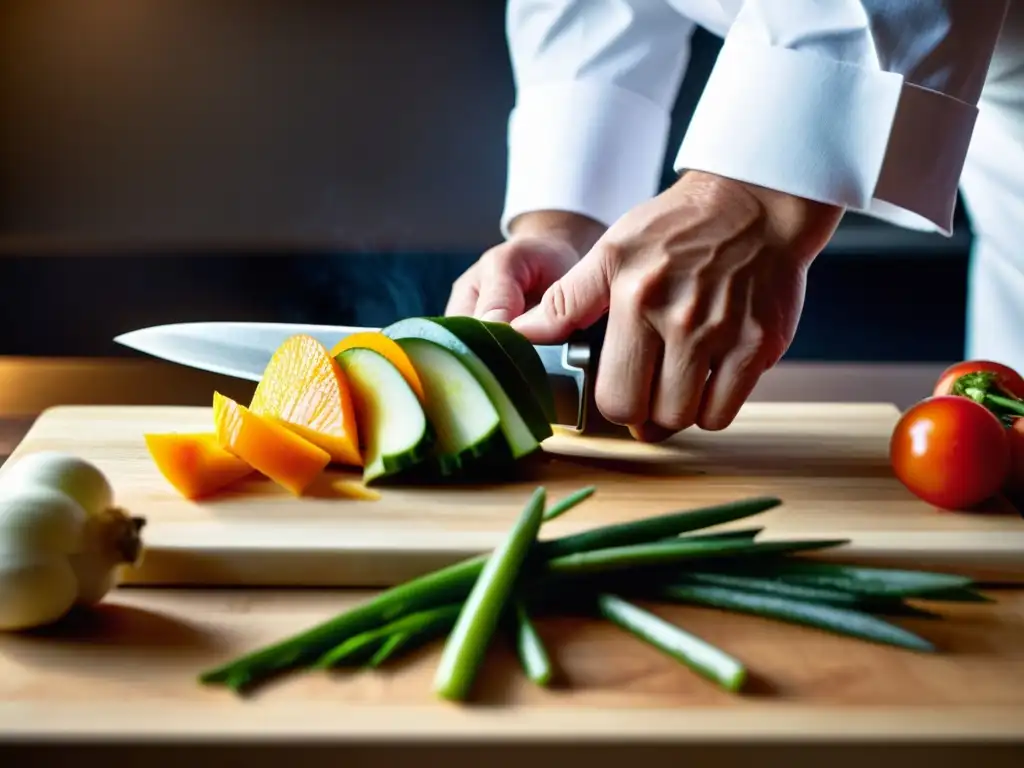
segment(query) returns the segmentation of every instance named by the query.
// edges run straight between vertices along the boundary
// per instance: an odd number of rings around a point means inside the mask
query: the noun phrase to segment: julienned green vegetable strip
[[[937,614],[907,605],[899,598],[873,596],[793,582],[787,582],[764,577],[756,577],[727,573],[692,571],[678,574],[676,578],[681,583],[707,584],[750,592],[775,595],[801,601],[853,608],[875,613],[910,616],[937,618]]]
[[[398,650],[407,643],[414,634],[413,632],[400,632],[390,636],[380,647],[366,665],[372,668],[378,668]]]
[[[777,595],[783,597],[811,602],[833,604],[843,606],[856,606],[862,599],[861,595],[844,591],[776,580],[770,578],[750,576],[728,573],[693,571],[680,574],[680,580]]]
[[[765,529],[762,527],[738,529],[712,533],[680,535],[677,540],[683,540],[691,542],[698,541],[743,540],[752,541]]]
[[[546,498],[545,488],[540,487],[535,492],[505,539],[488,559],[473,587],[445,644],[434,680],[434,691],[442,697],[451,700],[464,700],[468,695],[487,650],[493,634],[520,575],[521,567],[535,542],[542,521]]]
[[[969,578],[946,573],[875,568],[834,563],[795,560],[750,564],[750,570],[776,579],[867,595],[898,597],[928,596],[952,589],[969,588],[973,582]],[[742,573],[748,565],[738,562],[735,568]],[[720,569],[732,572],[734,567],[727,565]]]
[[[980,603],[991,603],[995,602],[993,599],[975,590],[975,588],[969,587],[953,587],[944,589],[930,590],[920,593],[916,596],[923,600],[934,602],[957,602]]]
[[[756,515],[781,504],[781,499],[774,497],[755,497],[749,499],[703,508],[665,514],[622,523],[612,524],[551,540],[540,542],[538,551],[546,560],[580,552],[644,543],[726,523]]]
[[[934,651],[934,646],[924,639],[908,631],[865,613],[829,605],[802,602],[787,598],[714,586],[690,585],[675,585],[655,590],[655,598],[700,605],[761,616],[809,626],[870,641],[921,651]]]
[[[556,519],[570,510],[591,496],[596,490],[596,486],[588,486],[577,491],[551,505],[545,512],[543,516],[543,523]]]
[[[320,668],[327,668],[333,666],[350,657],[354,652],[371,644],[384,644],[391,635],[425,631],[435,626],[441,627],[442,631],[447,631],[455,621],[461,609],[461,602],[454,602],[440,607],[410,613],[392,622],[349,637],[344,641],[322,655],[313,666]]]
[[[615,595],[603,593],[597,597],[598,610],[602,616],[666,653],[725,689],[734,692],[741,689],[746,679],[746,670],[741,662],[700,638],[685,631],[673,624]]]
[[[647,567],[663,566],[690,560],[762,555],[815,550],[845,544],[849,540],[819,540],[752,542],[744,539],[692,541],[678,539],[672,540],[594,550],[567,555],[547,561],[542,570],[547,574],[575,575]]]
[[[419,629],[409,631],[401,634],[401,641],[392,645],[389,653],[383,655],[383,647],[378,653],[376,658],[371,660],[371,666],[381,666],[384,662],[402,654],[420,647],[433,640],[446,634],[454,624],[457,613],[443,622],[437,622]]]
[[[359,666],[366,663],[368,659],[375,655],[388,640],[388,634],[379,632],[367,632],[359,635],[336,647],[330,657],[329,662],[316,665],[325,668],[344,666]]]
[[[408,613],[462,600],[483,566],[484,557],[460,562],[397,586],[379,594],[370,600],[310,629],[236,659],[202,674],[199,681],[207,684],[219,683],[239,692],[258,681],[284,671],[311,663],[323,654],[348,638],[379,627]]]
[[[910,596],[921,595],[944,589],[970,586],[971,579],[950,574],[896,570],[888,570],[823,563],[787,563],[780,576],[797,581],[813,579],[823,584],[831,584],[835,587],[865,594]]]
[[[378,627],[404,614],[465,598],[484,565],[488,555],[480,555],[459,562],[388,589],[362,604],[309,629],[235,659],[201,674],[199,680],[205,684],[222,684],[238,692],[266,678],[308,664],[349,637]],[[608,546],[651,541],[755,515],[780,503],[780,499],[755,497],[751,499],[634,521],[599,527],[589,531],[537,543],[538,554],[562,555],[585,551],[587,547]]]
[[[533,624],[522,601],[517,599],[515,607],[517,650],[521,664],[528,678],[535,683],[541,686],[548,686],[553,676],[553,671],[551,663],[542,641]]]

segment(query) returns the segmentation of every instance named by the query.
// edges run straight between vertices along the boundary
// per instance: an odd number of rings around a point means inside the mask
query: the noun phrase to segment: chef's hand
[[[486,320],[507,323],[535,305],[550,286],[569,271],[604,232],[604,227],[594,220],[574,214],[551,211],[538,211],[520,215],[510,225],[510,238],[505,242],[485,252],[477,262],[455,281],[444,314],[471,316]]]
[[[710,431],[728,427],[764,372],[778,362],[792,341],[803,305],[806,270],[834,232],[842,216],[842,209],[703,173],[690,172],[663,193],[633,209],[609,228],[583,258],[547,289],[536,308],[514,319],[511,325],[537,344],[562,343],[574,330],[588,327],[608,311],[608,324],[595,387],[596,404],[607,420],[628,427],[638,439],[659,440],[695,424]]]

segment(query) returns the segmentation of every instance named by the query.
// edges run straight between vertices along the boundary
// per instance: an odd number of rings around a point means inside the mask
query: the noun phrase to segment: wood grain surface
[[[122,588],[97,610],[73,617],[57,627],[24,635],[0,635],[0,740],[46,738],[99,740],[245,738],[249,743],[286,737],[386,741],[417,739],[469,742],[504,741],[675,743],[733,740],[811,743],[830,740],[1020,741],[1024,728],[1024,600],[1019,593],[989,592],[999,603],[942,607],[943,620],[901,620],[897,622],[931,639],[941,652],[926,656],[762,619],[694,607],[653,608],[660,614],[737,656],[748,666],[753,683],[743,695],[723,693],[686,668],[605,622],[555,617],[537,620],[538,628],[558,670],[556,686],[546,691],[526,682],[509,645],[500,638],[493,644],[469,705],[454,705],[434,699],[431,686],[441,647],[440,640],[387,668],[372,672],[306,673],[284,678],[242,700],[224,689],[201,687],[195,679],[202,670],[327,619],[367,595],[353,591],[163,590]]]
[[[127,575],[131,583],[173,585],[386,586],[495,546],[537,485],[544,484],[553,500],[585,485],[597,485],[597,495],[571,513],[545,526],[546,537],[616,521],[761,495],[779,496],[785,504],[767,513],[726,527],[765,525],[764,538],[850,537],[851,545],[822,556],[852,558],[860,562],[948,569],[991,580],[1024,580],[1024,518],[1010,507],[977,514],[939,511],[913,497],[893,477],[887,459],[888,439],[899,412],[889,404],[748,403],[731,427],[718,433],[690,430],[661,445],[584,437],[562,430],[545,444],[546,461],[536,463],[514,482],[492,485],[383,489],[379,502],[338,498],[325,481],[306,498],[295,498],[266,480],[254,480],[221,497],[200,503],[185,501],[164,481],[146,452],[142,436],[149,431],[193,431],[213,428],[209,408],[174,406],[68,406],[47,410],[33,426],[10,459],[38,450],[67,450],[94,461],[111,476],[120,504],[147,518],[147,557]]]

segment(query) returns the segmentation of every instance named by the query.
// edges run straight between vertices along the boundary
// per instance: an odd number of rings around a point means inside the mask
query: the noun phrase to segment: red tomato
[[[894,429],[890,444],[890,459],[895,475],[910,491],[923,500],[938,507],[951,510],[965,510],[976,506],[998,493],[1007,481],[1010,467],[1010,443],[1007,430],[995,415],[979,404],[967,398],[955,396],[935,396],[917,403],[903,414]]]
[[[985,360],[968,360],[953,365],[946,369],[939,378],[933,391],[933,396],[950,395],[955,381],[963,375],[976,372],[991,372],[996,374],[999,386],[1008,393],[1018,398],[1024,399],[1024,377],[1011,368],[1002,364]]]
[[[1024,418],[1018,418],[1007,432],[1010,444],[1011,465],[1006,487],[1007,494],[1019,503],[1024,502]]]

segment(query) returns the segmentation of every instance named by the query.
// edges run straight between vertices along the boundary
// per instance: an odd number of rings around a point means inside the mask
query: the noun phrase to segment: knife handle
[[[583,381],[577,425],[579,432],[594,432],[604,425],[617,432],[621,428],[606,421],[597,407],[595,399],[595,387],[600,358],[607,327],[608,313],[587,328],[573,333],[568,340],[567,363],[583,371]]]

